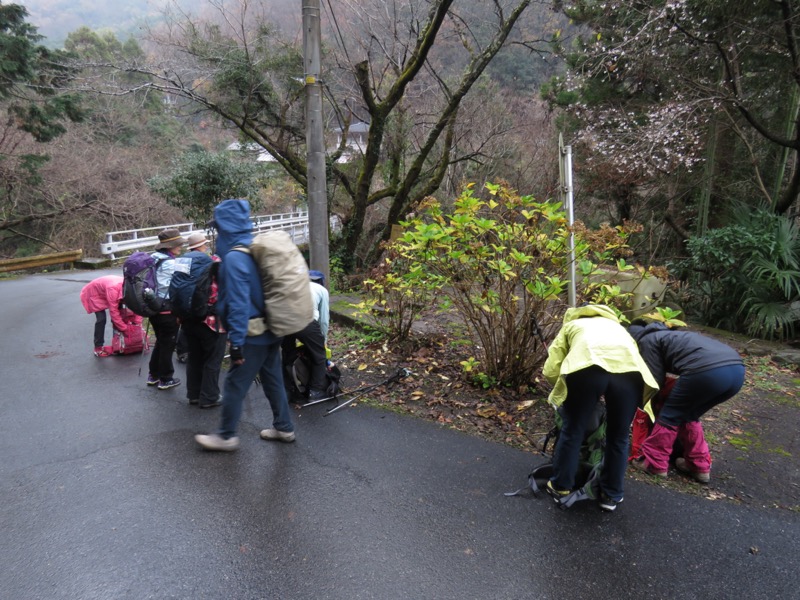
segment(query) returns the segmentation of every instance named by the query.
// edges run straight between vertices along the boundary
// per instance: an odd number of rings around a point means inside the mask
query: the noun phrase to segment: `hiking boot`
[[[572,492],[569,490],[561,489],[556,487],[549,479],[545,487],[546,492],[553,498],[556,503],[560,503],[560,501]]]
[[[276,441],[281,441],[287,443],[294,442],[296,437],[294,432],[283,432],[273,428],[261,430],[260,437],[265,440]]]
[[[198,405],[199,403],[199,399],[194,399],[190,398],[189,400],[188,398],[188,404],[191,405]]]
[[[701,472],[693,470],[688,463],[685,458],[677,458],[675,462],[676,469],[684,473],[689,475],[699,483],[708,484],[710,481],[710,472]]]
[[[328,398],[326,391],[318,391],[312,390],[309,392],[308,401],[310,402],[322,400]]]
[[[644,457],[640,457],[629,462],[629,464],[635,469],[655,477],[663,478],[667,478],[667,471],[656,471],[652,470]]]
[[[609,497],[605,492],[601,490],[599,500],[599,504],[601,509],[608,512],[612,512],[616,510],[617,506],[623,502],[623,499],[618,500],[614,500]]]
[[[169,379],[163,379],[158,382],[158,390],[165,390],[173,388],[181,384],[181,380],[177,378],[171,378]]]
[[[204,448],[204,449],[212,451],[224,451],[229,452],[237,450],[239,446],[239,438],[235,436],[228,439],[223,438],[218,434],[210,434],[206,435],[202,434],[197,434],[195,437],[196,442]]]
[[[199,408],[204,409],[208,409],[218,407],[222,405],[222,403],[221,398],[217,400],[209,403],[199,404]]]
[[[107,347],[99,346],[101,347],[96,347],[94,350],[94,356],[99,357],[106,357],[111,356],[111,353],[108,347]]]
[[[160,383],[160,379],[150,374],[149,374],[146,382],[148,386],[155,386],[159,384]]]

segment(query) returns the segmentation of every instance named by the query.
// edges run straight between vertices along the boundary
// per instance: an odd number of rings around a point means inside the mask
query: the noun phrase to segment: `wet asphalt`
[[[800,587],[800,515],[788,511],[756,509],[693,497],[628,480],[624,504],[612,515],[587,502],[561,512],[546,498],[506,498],[502,493],[524,485],[526,472],[541,458],[408,417],[357,405],[324,417],[328,404],[295,411],[297,441],[293,444],[261,441],[257,433],[272,422],[262,391],[251,387],[240,428],[241,449],[231,454],[202,452],[192,435],[214,429],[220,413],[187,406],[184,386],[164,392],[145,386],[147,367],[140,356],[96,358],[91,353],[94,316],[85,314],[78,297],[83,284],[111,271],[60,272],[0,281],[2,337],[0,412],[0,597],[18,599],[401,599],[796,598]]]

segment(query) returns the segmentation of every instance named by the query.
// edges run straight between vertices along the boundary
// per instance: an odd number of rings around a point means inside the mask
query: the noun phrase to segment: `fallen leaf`
[[[531,407],[535,404],[535,400],[527,400],[517,404],[516,410],[519,411],[523,411]]]
[[[358,371],[362,371],[366,369],[367,369],[367,365],[363,363],[358,366]]]
[[[476,409],[476,413],[480,416],[485,418],[489,418],[497,415],[497,411],[496,407],[490,405]]]

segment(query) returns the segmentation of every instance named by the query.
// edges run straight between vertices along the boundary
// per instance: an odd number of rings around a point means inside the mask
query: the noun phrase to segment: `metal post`
[[[323,131],[322,98],[322,88],[319,76],[321,59],[320,54],[321,41],[320,0],[302,0],[306,102],[307,179],[310,267],[323,273],[326,281],[330,281],[329,270],[328,212],[326,186],[325,150]]]
[[[568,215],[568,223],[571,229],[574,223],[572,163],[572,152],[571,145],[564,146],[563,141],[563,137],[559,134],[560,169],[562,192],[562,202]],[[569,275],[568,302],[570,307],[576,307],[576,276],[575,253],[575,244],[574,233],[571,231],[568,239],[569,259]]]

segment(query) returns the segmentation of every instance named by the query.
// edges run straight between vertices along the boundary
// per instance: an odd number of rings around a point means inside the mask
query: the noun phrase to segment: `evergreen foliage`
[[[249,200],[255,211],[259,210],[260,177],[263,173],[260,165],[246,161],[236,160],[226,153],[214,153],[201,151],[186,153],[173,161],[171,172],[167,175],[152,178],[149,183],[154,192],[165,199],[168,203],[181,209],[187,218],[197,223],[203,224],[211,218],[215,206],[224,199],[233,198],[244,198]]]

